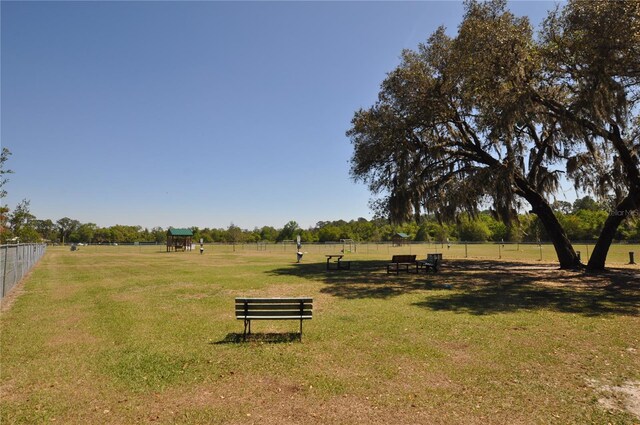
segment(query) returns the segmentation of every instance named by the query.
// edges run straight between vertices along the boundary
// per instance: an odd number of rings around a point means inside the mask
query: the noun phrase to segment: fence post
[[[15,247],[14,264],[14,284],[22,278],[19,274],[18,267],[19,263],[18,261],[18,257],[19,249],[18,251],[19,246],[17,244]]]
[[[8,247],[4,246],[6,247],[2,247],[2,248],[4,252],[4,258],[3,265],[4,265],[3,269],[2,280],[2,293],[0,299],[4,297],[5,293],[6,272],[7,265],[8,259]]]
[[[542,261],[542,245],[540,242],[539,244],[540,260],[538,261]]]
[[[634,252],[629,252],[629,264],[636,264],[634,260]]]
[[[586,244],[586,257],[588,260],[589,256],[589,246],[590,245]]]

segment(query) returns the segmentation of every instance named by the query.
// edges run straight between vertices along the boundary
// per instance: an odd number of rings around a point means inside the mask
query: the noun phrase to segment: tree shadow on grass
[[[280,276],[293,276],[323,282],[327,285],[320,292],[348,299],[367,298],[390,298],[406,293],[425,289],[426,284],[437,284],[436,274],[432,273],[425,274],[424,272],[419,274],[402,272],[387,274],[385,269],[389,261],[352,261],[350,269],[326,270],[326,263],[295,264],[294,266],[272,270],[268,273]]]
[[[591,316],[610,315],[609,314],[639,316],[640,295],[636,293],[622,292],[609,288],[562,288],[539,286],[531,284],[523,284],[514,283],[489,286],[442,295],[431,296],[413,305],[436,311],[451,311],[479,315],[492,314],[525,310],[547,310]]]
[[[621,315],[640,316],[640,273],[635,269],[612,269],[607,272],[600,273],[560,270],[556,267],[523,263],[510,263],[457,261],[446,277],[447,284],[457,290],[444,294],[433,294],[415,305],[437,311],[451,311],[479,315],[512,312],[523,310],[547,310],[591,316],[610,315]]]
[[[210,343],[215,345],[232,344],[236,344],[248,342],[267,343],[281,343],[300,342],[300,333],[254,333],[246,335],[246,341],[243,333],[229,333],[222,340]]]
[[[347,299],[371,298],[386,299],[405,294],[424,292],[427,297],[414,305],[436,311],[451,311],[478,315],[529,310],[548,310],[592,316],[605,315],[640,315],[640,272],[636,269],[611,269],[607,272],[600,273],[560,270],[553,264],[471,260],[447,260],[439,273],[414,273],[386,274],[386,261],[353,261],[350,270],[326,270],[325,263],[307,264],[297,264],[292,267],[276,269],[269,272],[278,275],[294,276],[322,282],[326,285],[320,292]]]

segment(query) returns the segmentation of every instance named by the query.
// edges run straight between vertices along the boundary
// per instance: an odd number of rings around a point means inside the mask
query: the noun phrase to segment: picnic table
[[[344,254],[329,254],[325,255],[327,259],[326,268],[328,270],[339,270],[350,269],[350,261],[341,261],[341,260],[344,256]],[[333,269],[330,267],[330,262],[332,258],[334,258],[335,257],[338,259],[334,262],[336,263],[336,267],[337,268]]]
[[[387,266],[387,275],[393,271],[395,271],[397,275],[402,268],[405,272],[409,273],[409,268],[416,265],[416,273],[417,271],[416,255],[393,255],[391,261]]]

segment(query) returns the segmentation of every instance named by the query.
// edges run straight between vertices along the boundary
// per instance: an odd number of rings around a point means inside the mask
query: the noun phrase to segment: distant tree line
[[[514,242],[548,242],[550,238],[537,216],[529,214],[520,214],[517,228],[508,229],[504,223],[488,211],[482,211],[472,218],[465,216],[454,222],[439,222],[434,215],[424,216],[420,223],[391,224],[389,220],[381,218],[370,220],[362,218],[355,220],[322,221],[307,229],[303,229],[294,221],[290,221],[281,228],[265,226],[251,230],[243,229],[233,224],[225,228],[207,228],[191,227],[197,242],[201,239],[206,243],[248,243],[265,242],[276,243],[295,239],[299,234],[303,243],[328,242],[337,242],[343,239],[352,239],[358,242],[388,242],[397,233],[405,233],[414,241],[423,241]],[[29,200],[24,200],[11,212],[5,206],[0,215],[2,230],[0,234],[0,243],[31,242],[108,244],[115,243],[165,243],[167,230],[161,227],[145,228],[141,226],[118,225],[107,227],[100,227],[93,223],[85,223],[66,217],[54,221],[50,219],[39,219],[30,213]],[[588,196],[573,202],[556,201],[553,205],[554,213],[572,241],[596,240],[609,214],[599,203]],[[622,241],[640,241],[640,217],[631,217],[617,230],[616,239]]]

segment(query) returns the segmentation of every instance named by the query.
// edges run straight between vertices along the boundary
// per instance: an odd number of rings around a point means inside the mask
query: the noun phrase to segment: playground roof
[[[193,233],[191,229],[171,228],[167,232],[172,236],[193,236]]]

